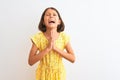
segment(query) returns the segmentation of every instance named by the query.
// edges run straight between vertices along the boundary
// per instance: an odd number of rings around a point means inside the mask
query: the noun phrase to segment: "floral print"
[[[53,51],[51,51],[45,55],[42,59],[38,65],[37,69],[36,70],[36,80],[66,80],[66,74],[64,66],[62,61],[62,57],[57,53]],[[48,40],[47,39],[42,32],[38,32],[40,33],[37,33],[31,37],[32,42],[38,47],[40,51],[41,51],[46,48],[48,44]],[[61,32],[58,38],[55,42],[55,44],[59,49],[64,50],[66,44],[69,40],[69,36],[67,35],[63,32]]]

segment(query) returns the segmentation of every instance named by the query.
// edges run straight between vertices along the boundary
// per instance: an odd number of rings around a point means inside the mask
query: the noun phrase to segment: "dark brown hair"
[[[55,10],[57,12],[58,16],[61,21],[60,25],[57,26],[57,32],[61,32],[64,31],[65,26],[63,21],[61,17],[59,12],[58,11],[58,10],[53,7],[49,7],[45,9],[41,17],[38,27],[39,30],[43,32],[46,32],[46,26],[44,24],[44,16],[47,10],[50,9]]]

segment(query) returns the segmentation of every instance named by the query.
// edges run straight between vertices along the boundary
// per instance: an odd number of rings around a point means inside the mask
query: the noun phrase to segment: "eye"
[[[45,14],[46,16],[50,16],[50,14]]]
[[[57,14],[53,14],[53,16],[57,16]]]

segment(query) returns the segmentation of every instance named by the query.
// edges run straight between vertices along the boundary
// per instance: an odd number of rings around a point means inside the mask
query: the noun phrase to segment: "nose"
[[[51,14],[50,17],[51,18],[54,16]]]

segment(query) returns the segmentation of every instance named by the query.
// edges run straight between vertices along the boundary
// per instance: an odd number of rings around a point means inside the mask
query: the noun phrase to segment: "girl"
[[[55,8],[51,7],[50,7],[46,9],[45,10],[43,13],[38,27],[41,32],[37,33],[31,37],[32,43],[33,43],[29,54],[29,58],[28,61],[29,65],[32,65],[39,61],[41,61],[40,62],[37,68],[36,73],[36,80],[66,80],[66,75],[64,67],[62,60],[62,58],[64,58],[73,63],[75,60],[75,58],[74,53],[69,41],[70,41],[68,35],[67,35],[63,32],[65,27],[61,17],[59,13]],[[66,49],[66,51],[63,50]]]

